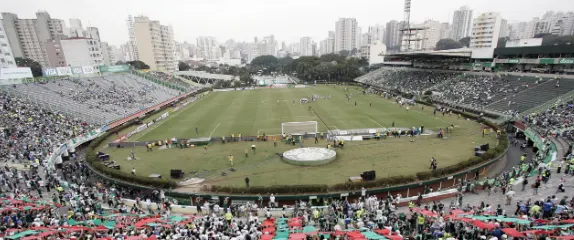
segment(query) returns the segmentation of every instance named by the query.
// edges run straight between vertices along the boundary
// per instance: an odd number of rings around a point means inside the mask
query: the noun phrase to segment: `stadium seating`
[[[397,90],[404,93],[410,93],[421,94],[425,91],[434,86],[439,85],[452,80],[461,75],[459,72],[445,71],[433,71],[405,68],[382,68],[356,79],[356,81],[389,89]]]
[[[503,101],[502,100],[487,107],[491,109],[501,111],[506,111],[508,110],[522,112],[552,100],[570,91],[574,90],[574,80],[566,79],[560,80],[560,86],[556,87],[556,80],[546,80],[534,87],[527,89],[519,94],[513,95]],[[513,102],[509,105],[509,101]]]
[[[16,96],[23,98],[44,106],[48,109],[56,109],[60,111],[69,113],[86,121],[100,124],[109,122],[134,113],[143,109],[167,100],[180,94],[179,91],[153,82],[132,74],[110,74],[101,76],[85,78],[71,78],[64,80],[10,86],[8,91],[13,97]],[[188,89],[190,90],[197,89],[196,87]]]

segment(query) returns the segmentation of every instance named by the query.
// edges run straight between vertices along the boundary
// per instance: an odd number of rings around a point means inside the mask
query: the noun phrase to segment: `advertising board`
[[[7,85],[11,84],[20,83],[22,79],[30,78],[34,78],[33,77],[30,67],[21,67],[19,68],[0,68],[0,85]]]

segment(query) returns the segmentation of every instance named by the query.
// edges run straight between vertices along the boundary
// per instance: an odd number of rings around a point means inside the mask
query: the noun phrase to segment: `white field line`
[[[219,126],[220,124],[219,122],[214,129],[212,131],[209,136],[210,139],[212,135]]]
[[[385,127],[373,119],[369,117],[365,116],[365,118],[366,118],[373,122],[381,127]]]

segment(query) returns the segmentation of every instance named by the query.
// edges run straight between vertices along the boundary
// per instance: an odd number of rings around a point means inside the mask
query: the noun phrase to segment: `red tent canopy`
[[[306,235],[302,233],[293,233],[295,234],[290,234],[289,237],[289,239],[294,240],[304,240],[306,239]]]
[[[268,221],[266,220],[262,223],[261,227],[270,227],[274,226],[274,223],[272,221]]]
[[[385,235],[385,237],[390,239],[393,240],[402,240],[403,238],[402,236],[396,235]]]
[[[274,236],[275,235],[262,235],[260,239],[261,240],[272,240]]]
[[[503,232],[509,236],[514,237],[525,237],[524,234],[523,234],[519,232],[514,228],[505,228],[501,229]]]
[[[25,237],[19,239],[21,240],[38,240],[42,239],[38,236],[27,236]]]
[[[151,236],[145,239],[148,240],[157,240],[157,237],[154,235]]]
[[[147,218],[149,219],[144,219],[139,221],[134,224],[135,227],[141,227],[149,223],[155,222],[158,219],[154,218]]]
[[[382,235],[388,235],[392,232],[390,230],[385,228],[386,229],[381,229],[375,230],[376,233]]]
[[[475,220],[471,223],[475,226],[482,229],[486,229],[490,230],[495,228],[497,226],[494,224],[490,223],[486,223],[479,220]]]
[[[554,230],[548,230],[550,231],[542,230],[526,230],[528,231],[524,231],[520,233],[527,234],[541,235],[544,234],[551,234],[555,232]]]
[[[130,236],[125,239],[127,240],[140,240],[144,238],[140,236],[139,236]]]
[[[563,239],[568,240],[574,239],[574,235],[571,235],[567,236],[551,236],[551,238],[559,239]]]
[[[559,221],[562,223],[574,223],[574,219],[568,219],[566,220]]]

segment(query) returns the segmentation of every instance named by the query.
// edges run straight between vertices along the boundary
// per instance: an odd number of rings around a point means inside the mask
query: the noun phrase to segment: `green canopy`
[[[103,222],[99,219],[95,219],[94,221],[93,219],[93,224],[97,226],[99,226],[103,224]]]
[[[550,230],[560,228],[568,228],[574,226],[574,224],[566,224],[564,225],[552,225],[536,226],[531,228],[535,229],[539,229]]]
[[[71,220],[68,220],[68,225],[73,226],[78,224],[78,222],[73,219],[69,219]]]
[[[317,231],[315,227],[311,226],[306,226],[303,228],[303,232],[306,233],[316,232]]]
[[[115,221],[105,221],[103,224],[106,228],[111,229],[113,229],[115,226]]]
[[[531,221],[523,219],[515,218],[502,218],[499,220],[506,222],[510,222],[520,224],[530,224]]]
[[[38,233],[39,233],[39,232],[31,230],[27,230],[25,231],[24,231],[14,235],[6,237],[4,238],[11,239],[17,239],[30,235],[34,235]]]
[[[186,219],[185,217],[179,216],[172,216],[170,219],[170,221],[175,222],[180,222]]]

